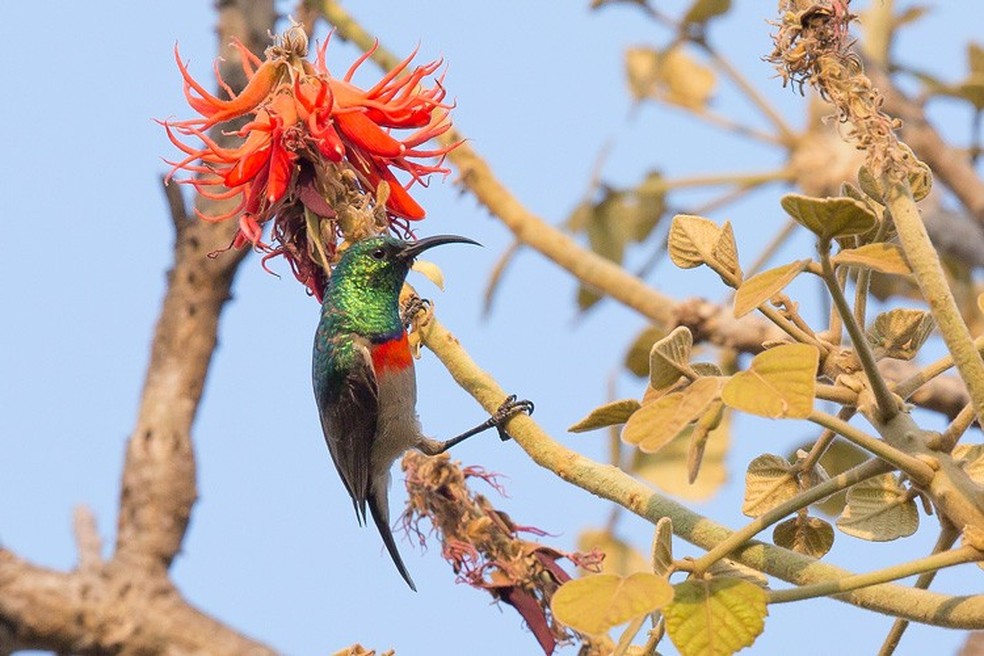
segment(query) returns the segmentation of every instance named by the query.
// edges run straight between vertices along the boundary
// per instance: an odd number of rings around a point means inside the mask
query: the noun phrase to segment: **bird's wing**
[[[349,339],[344,341],[329,340],[324,344],[327,367],[321,381],[315,380],[315,393],[325,439],[335,465],[354,503],[359,520],[364,524],[366,517],[366,504],[370,491],[370,454],[376,434],[378,410],[378,390],[369,350],[364,344]]]

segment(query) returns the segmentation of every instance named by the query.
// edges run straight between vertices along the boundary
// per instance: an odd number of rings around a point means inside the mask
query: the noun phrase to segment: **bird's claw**
[[[522,413],[529,415],[533,413],[535,407],[532,401],[524,399],[518,399],[514,393],[506,397],[506,398],[493,415],[493,425],[496,427],[500,440],[507,441],[512,437],[503,429],[502,425],[512,417],[517,414]]]
[[[414,320],[419,313],[428,309],[431,305],[431,301],[427,299],[423,299],[413,293],[402,305],[400,315],[401,321],[404,327],[409,330],[412,325]]]

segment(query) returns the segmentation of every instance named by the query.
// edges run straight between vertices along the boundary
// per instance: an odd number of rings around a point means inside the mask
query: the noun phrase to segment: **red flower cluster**
[[[195,175],[179,182],[190,184],[204,197],[215,200],[239,198],[237,207],[219,216],[199,216],[215,222],[238,217],[239,229],[232,246],[239,248],[249,244],[269,252],[266,258],[284,254],[298,279],[319,297],[325,274],[324,251],[333,252],[334,244],[322,245],[320,234],[309,234],[310,218],[333,219],[337,209],[326,191],[347,167],[365,194],[376,195],[384,181],[388,186],[384,211],[391,226],[424,218],[425,212],[406,190],[415,183],[425,184],[430,173],[447,173],[442,157],[454,146],[423,151],[422,144],[450,129],[449,105],[442,103],[446,93],[439,77],[429,89],[422,85],[441,65],[437,61],[409,70],[414,52],[367,91],[351,83],[354,72],[373,53],[369,52],[356,61],[341,80],[331,76],[324,61],[327,42],[319,48],[314,63],[307,61],[307,39],[300,27],[292,27],[261,61],[239,42],[232,44],[239,50],[248,84],[236,95],[217,73],[219,85],[230,97],[226,100],[212,95],[191,76],[175,50],[188,104],[202,117],[183,121],[161,121],[170,139],[187,157],[175,163],[168,177],[182,170]],[[234,133],[243,139],[238,147],[225,148],[207,135],[209,128],[246,116],[250,120]],[[263,224],[274,219],[273,247],[262,242]],[[409,177],[406,187],[397,179],[393,169],[403,170]],[[391,134],[393,130],[415,130],[401,139]],[[181,137],[197,137],[202,145],[188,145]],[[436,163],[420,161],[438,157]]]

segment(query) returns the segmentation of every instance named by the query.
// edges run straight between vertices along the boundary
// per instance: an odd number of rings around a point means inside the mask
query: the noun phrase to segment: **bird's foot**
[[[518,399],[516,395],[512,394],[507,397],[492,416],[492,423],[495,427],[498,433],[500,440],[507,441],[512,438],[504,429],[502,425],[512,417],[520,413],[532,414],[535,406],[531,401],[524,399]]]
[[[415,294],[411,294],[404,302],[401,308],[400,313],[401,321],[404,327],[409,330],[420,312],[429,310],[432,304],[430,300],[421,298]]]

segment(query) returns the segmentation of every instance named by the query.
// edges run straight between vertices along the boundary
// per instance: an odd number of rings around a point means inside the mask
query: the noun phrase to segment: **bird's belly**
[[[378,391],[378,413],[376,438],[371,451],[372,469],[376,471],[384,470],[388,471],[393,462],[407,450],[417,444],[421,437],[421,427],[416,411],[416,385],[413,365],[397,371],[389,370],[377,379]]]

